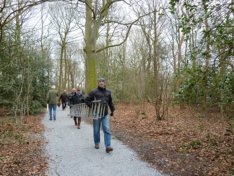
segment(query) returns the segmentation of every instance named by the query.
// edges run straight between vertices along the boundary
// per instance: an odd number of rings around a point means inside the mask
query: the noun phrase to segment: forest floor
[[[43,117],[45,113],[34,116],[25,117],[22,119],[17,118],[17,123],[15,118],[10,117],[6,117],[0,116],[0,176],[45,176],[44,172],[47,167],[47,158],[44,152],[44,140],[42,136],[44,128],[41,122]]]
[[[144,113],[140,110],[140,105],[128,104],[120,104],[116,106],[115,116],[111,120],[111,129],[114,137],[120,140],[138,153],[139,157],[149,163],[154,167],[163,172],[171,175],[190,176],[194,175],[205,176],[234,176],[234,121],[223,117],[219,113],[211,112],[205,114],[200,111],[190,108],[171,107],[169,110],[169,116],[166,120],[157,121],[155,116],[154,109],[151,105],[147,104],[143,107]],[[44,130],[41,120],[44,116],[44,113],[36,116],[25,117],[17,124],[13,118],[9,118],[0,117],[0,175],[4,176],[25,175],[45,175],[44,171],[47,167],[47,159],[45,155],[42,135]]]
[[[219,113],[212,112],[206,113],[190,108],[171,107],[169,110],[169,118],[160,121],[156,120],[154,107],[146,103],[144,107],[137,105],[122,104],[117,106],[115,117],[111,119],[111,127],[113,135],[133,149],[135,150],[142,159],[152,164],[156,168],[164,173],[168,173],[173,175],[188,176],[196,175],[203,176],[234,176],[234,121],[224,117]],[[139,109],[144,109],[144,112],[143,112]]]

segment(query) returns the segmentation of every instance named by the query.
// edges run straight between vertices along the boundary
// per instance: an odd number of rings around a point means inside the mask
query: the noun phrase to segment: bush
[[[39,101],[35,100],[34,99],[31,103],[30,108],[30,114],[36,114],[41,112],[43,108],[43,106]]]

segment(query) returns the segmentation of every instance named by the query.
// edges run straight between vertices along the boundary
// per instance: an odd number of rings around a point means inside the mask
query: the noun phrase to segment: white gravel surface
[[[57,110],[57,121],[49,121],[48,112],[43,120],[43,124],[47,127],[46,128],[44,135],[47,142],[46,147],[46,152],[49,158],[49,168],[47,172],[47,176],[163,176],[159,172],[152,168],[146,163],[140,160],[135,152],[126,146],[116,139],[112,139],[112,146],[115,150],[110,154],[106,154],[103,137],[103,133],[101,130],[101,140],[100,149],[94,149],[93,136],[92,125],[87,124],[82,121],[81,129],[77,129],[74,124],[73,119],[68,116],[69,110],[62,111],[59,107]]]

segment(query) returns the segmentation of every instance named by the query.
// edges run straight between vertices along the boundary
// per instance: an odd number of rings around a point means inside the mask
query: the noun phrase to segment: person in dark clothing
[[[62,103],[62,110],[65,110],[67,104],[68,98],[67,92],[65,89],[62,94],[60,96],[59,101],[63,102]]]
[[[70,106],[77,104],[84,103],[84,97],[81,93],[81,91],[79,87],[78,88],[74,88],[72,89],[72,93],[70,97]],[[81,119],[81,117],[74,116],[73,118],[76,126],[77,126],[78,129],[80,129]]]
[[[85,98],[85,102],[87,106],[91,107],[92,105],[92,101],[95,100],[101,100],[101,104],[105,107],[104,113],[105,111],[104,116],[98,119],[96,118],[93,119],[93,133],[95,148],[98,149],[99,149],[100,137],[100,127],[102,123],[102,127],[104,134],[104,140],[107,154],[108,153],[114,150],[113,149],[111,146],[111,139],[110,124],[108,116],[108,105],[111,111],[110,116],[113,116],[115,109],[115,108],[112,101],[111,91],[105,88],[105,79],[103,78],[99,78],[98,81],[98,87],[90,92],[88,96]]]

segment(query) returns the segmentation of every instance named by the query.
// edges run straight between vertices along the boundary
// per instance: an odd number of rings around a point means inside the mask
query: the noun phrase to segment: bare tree
[[[146,71],[146,80],[145,84],[147,85],[146,89],[148,100],[154,104],[156,112],[156,116],[158,120],[164,119],[165,117],[168,106],[164,106],[166,101],[167,101],[167,97],[163,96],[167,90],[165,89],[167,82],[163,79],[165,79],[163,70],[162,63],[165,53],[163,45],[162,34],[163,29],[165,25],[165,21],[166,19],[163,14],[165,13],[165,9],[166,7],[164,3],[160,3],[153,0],[148,0],[145,4],[140,4],[136,12],[139,17],[141,13],[147,13],[152,11],[153,13],[146,17],[139,20],[140,26],[141,29],[146,41],[148,49],[147,64],[144,68]]]
[[[54,25],[56,32],[58,35],[59,39],[58,43],[60,48],[59,61],[58,83],[58,90],[60,91],[65,88],[66,88],[67,84],[67,77],[68,69],[67,71],[68,66],[67,49],[69,42],[69,35],[75,30],[73,22],[74,20],[74,12],[68,4],[60,2],[61,3],[57,3],[50,6],[50,15],[52,19],[52,24]]]
[[[33,0],[35,1],[27,0],[2,0],[0,4],[0,14],[1,12],[0,21],[0,43],[1,43],[3,35],[4,27],[5,29],[6,25],[13,21],[19,14],[23,14],[24,12],[28,10],[34,6],[38,5],[42,3],[47,2],[47,0]]]

